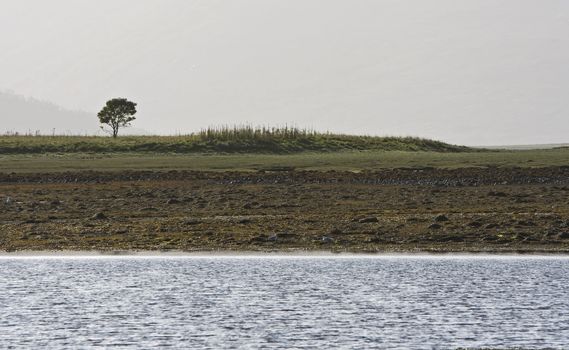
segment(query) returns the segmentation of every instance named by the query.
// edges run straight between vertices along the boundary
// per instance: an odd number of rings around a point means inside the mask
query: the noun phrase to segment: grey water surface
[[[378,257],[286,257],[263,256],[219,257],[13,257],[0,257],[0,348],[87,348],[92,347],[221,349],[228,348],[452,349],[458,347],[488,347],[569,348],[569,259],[561,257],[422,257],[418,256]]]

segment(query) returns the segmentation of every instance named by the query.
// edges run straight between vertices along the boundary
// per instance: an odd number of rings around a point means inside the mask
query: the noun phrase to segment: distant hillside
[[[438,141],[409,137],[383,137],[359,136],[321,133],[291,128],[245,128],[230,128],[210,129],[184,136],[127,136],[114,139],[107,137],[75,137],[71,136],[53,137],[31,136],[8,136],[0,137],[0,154],[97,152],[98,153],[147,152],[182,153],[259,153],[282,154],[304,152],[370,151],[414,151],[437,152],[455,152],[472,151],[468,147],[452,145]]]
[[[0,128],[1,133],[39,134],[48,135],[56,134],[91,135],[95,134],[99,128],[95,115],[87,112],[66,110],[52,103],[24,97],[12,93],[0,92],[0,114],[2,122]]]

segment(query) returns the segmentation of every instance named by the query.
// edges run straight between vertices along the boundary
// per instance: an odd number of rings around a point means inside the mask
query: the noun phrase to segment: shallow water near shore
[[[36,347],[63,348],[120,346],[124,348],[170,347],[175,348],[356,348],[431,349],[463,347],[489,347],[564,348],[569,341],[569,258],[555,256],[373,255],[213,255],[170,256],[11,256],[0,256],[0,314],[0,347]]]

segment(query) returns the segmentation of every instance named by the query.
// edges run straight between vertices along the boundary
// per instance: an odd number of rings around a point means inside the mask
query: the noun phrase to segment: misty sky
[[[139,115],[135,126],[154,133],[190,132],[211,125],[245,123],[279,125],[286,123],[323,130],[380,135],[409,135],[435,138],[454,143],[474,145],[527,144],[569,142],[569,0],[260,0],[0,0],[0,89],[54,103],[67,109],[96,113],[109,97],[126,97],[139,103]],[[21,118],[8,120],[6,108],[0,111],[3,129],[26,130],[35,128]]]

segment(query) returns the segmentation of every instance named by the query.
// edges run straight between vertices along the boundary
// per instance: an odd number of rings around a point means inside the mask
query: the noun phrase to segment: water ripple
[[[104,258],[52,258],[26,259],[0,258],[0,347],[49,348],[115,347],[124,348],[271,348],[430,349],[465,347],[493,347],[564,348],[569,342],[569,259],[497,258],[390,258],[374,259],[325,257],[305,259],[291,257],[279,259],[256,258]]]

